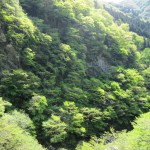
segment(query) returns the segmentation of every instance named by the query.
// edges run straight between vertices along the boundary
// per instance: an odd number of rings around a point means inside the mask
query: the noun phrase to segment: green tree
[[[27,102],[26,103],[26,107],[27,111],[30,115],[32,118],[32,119],[37,126],[41,124],[41,123],[46,117],[44,113],[46,111],[46,107],[48,106],[46,97],[45,96],[37,95],[39,94],[34,94],[31,99]]]
[[[133,130],[128,132],[124,131],[120,132],[116,132],[112,131],[111,133],[107,133],[102,136],[102,138],[98,138],[94,137],[88,142],[82,142],[77,145],[76,150],[86,150],[84,149],[94,150],[105,149],[110,150],[114,149],[125,150],[138,150],[136,149],[143,150],[148,150],[150,147],[150,143],[149,145],[150,139],[150,133],[149,129],[150,117],[150,113],[145,113],[147,114],[143,114],[138,118],[137,118],[133,124],[134,129]]]
[[[0,99],[0,116],[1,118],[4,114],[5,110],[5,106],[11,106],[11,103],[8,102],[3,100],[1,96]]]
[[[23,112],[20,112],[16,110],[13,111],[9,113],[4,114],[3,117],[4,118],[11,124],[14,125],[16,125],[25,131],[29,133],[33,136],[35,137],[36,135],[35,131],[35,127],[32,120],[30,119],[28,115]]]
[[[29,150],[34,150],[32,149],[38,150],[36,149],[40,150],[44,150],[45,148],[42,147],[37,141],[37,140],[30,135],[28,135],[30,134],[19,127],[15,124],[11,124],[9,121],[9,118],[8,121],[5,117],[0,119],[0,148],[6,150],[12,149],[13,150],[20,150],[18,149],[24,150],[28,149]]]
[[[13,70],[13,72],[5,71],[1,74],[1,83],[0,87],[1,91],[1,95],[5,98],[9,99],[10,102],[14,105],[20,108],[21,107],[23,107],[24,102],[29,101],[32,97],[34,92],[33,91],[39,87],[40,82],[39,78],[32,73],[28,73],[22,70]]]
[[[95,133],[98,134],[103,131],[105,130],[103,129],[107,126],[103,121],[103,115],[101,111],[99,111],[101,110],[96,108],[92,108],[84,107],[86,108],[82,108],[80,111],[81,114],[82,112],[84,119],[84,123],[83,123],[86,129],[85,137],[86,135],[87,137],[95,135]]]
[[[150,64],[150,48],[145,48],[141,53],[141,62],[147,66],[148,68]]]
[[[80,113],[78,107],[77,108],[74,102],[66,101],[65,100],[63,107],[59,109],[60,113],[62,119],[68,126],[66,130],[67,130],[67,134],[68,133],[76,134],[81,136],[84,135],[84,134],[86,131],[82,124],[83,124],[84,121],[83,114]]]
[[[43,129],[45,133],[45,136],[49,138],[51,139],[49,140],[53,143],[56,143],[63,142],[67,136],[67,134],[66,129],[68,125],[62,121],[61,120],[60,116],[55,116],[57,115],[52,114],[51,118],[47,121],[43,122]]]

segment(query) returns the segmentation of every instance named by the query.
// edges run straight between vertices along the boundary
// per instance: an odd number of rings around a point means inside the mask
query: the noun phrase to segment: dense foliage
[[[5,109],[5,107],[10,107],[10,103],[7,102],[2,100],[2,98],[0,98],[0,120],[0,149],[5,150],[11,149],[14,150],[27,150],[25,149],[32,150],[34,149],[39,150],[44,150],[40,144],[39,145],[36,139],[35,139],[33,131],[34,131],[34,127],[33,123],[29,117],[29,116],[23,113],[24,112],[19,112],[15,110],[9,113],[4,113]]]
[[[129,0],[123,0],[120,4],[120,6],[119,6],[121,10],[127,13],[129,13],[133,16],[135,17],[139,17],[143,19],[143,20],[147,20],[150,21],[149,18],[150,20],[149,16],[150,18],[150,9],[149,4],[150,6],[150,1],[148,0],[141,0],[143,1],[139,0],[131,0],[133,1]]]
[[[114,149],[125,150],[146,150],[150,149],[150,133],[149,123],[150,125],[150,113],[145,113],[147,114],[144,114],[138,118],[137,118],[133,124],[134,129],[132,131],[128,132],[124,131],[116,133],[113,130],[112,133],[105,133],[105,135],[100,139],[95,138],[97,137],[93,137],[88,143],[86,142],[82,142],[77,145],[76,150],[87,150],[85,149],[92,150],[103,150],[105,149],[110,150]]]
[[[150,22],[146,21],[139,17],[138,18],[136,12],[134,15],[134,10],[130,9],[133,11],[130,15],[130,12],[129,14],[123,11],[120,11],[120,4],[118,7],[118,5],[116,6],[115,4],[115,7],[110,5],[104,5],[105,10],[106,10],[113,16],[115,21],[116,21],[116,23],[120,24],[120,22],[123,22],[129,24],[130,30],[139,34],[140,35],[145,37],[145,42],[144,46],[150,46],[150,32],[149,25],[150,27]]]
[[[131,121],[141,114],[149,111],[150,107],[150,49],[148,45],[145,45],[145,37],[140,36],[136,33],[129,31],[129,25],[122,22],[118,23],[114,21],[113,17],[104,9],[102,4],[95,0],[31,0],[1,0],[0,5],[0,43],[0,72],[0,96],[6,101],[0,100],[0,132],[5,135],[7,132],[9,137],[0,136],[0,143],[5,146],[3,149],[37,149],[44,149],[37,141],[49,149],[57,149],[61,148],[70,149],[75,149],[79,141],[86,141],[95,136],[100,137],[103,133],[111,128],[118,130],[126,129],[131,131],[132,127]]]

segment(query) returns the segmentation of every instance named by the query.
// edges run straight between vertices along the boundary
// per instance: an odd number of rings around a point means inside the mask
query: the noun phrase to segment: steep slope
[[[32,121],[31,120],[28,115],[27,115],[22,112],[15,111],[11,111],[11,113],[5,113],[5,109],[9,109],[7,108],[11,106],[11,104],[5,101],[1,98],[0,99],[0,138],[0,149],[8,150],[11,149],[15,149],[20,150],[18,149],[24,150],[28,149],[29,150],[47,150],[41,146],[35,138],[34,133],[35,128]]]
[[[131,15],[134,17],[138,18],[139,17],[147,21],[150,21],[149,19],[150,17],[150,0],[141,0],[143,1],[139,0],[125,0],[121,2],[118,6],[122,11]]]
[[[115,3],[108,4],[110,5],[104,3],[104,7],[106,11],[107,11],[114,17],[114,21],[119,24],[121,22],[129,24],[130,31],[135,32],[140,35],[146,37],[145,40],[145,46],[148,47],[149,47],[150,37],[150,29],[149,31],[150,22],[143,20],[142,17],[139,16],[141,13],[136,10],[133,9],[128,6],[128,4],[124,3],[126,4],[113,4]],[[133,4],[133,1],[132,2]]]
[[[131,129],[132,127],[130,123],[135,117],[149,110],[149,85],[144,82],[149,80],[149,62],[144,62],[145,58],[149,59],[146,54],[149,49],[142,51],[144,47],[144,38],[130,31],[127,24],[118,24],[113,21],[113,17],[103,9],[102,5],[96,1],[90,0],[76,0],[78,1],[68,0],[64,1],[60,0],[51,1],[47,0],[29,1],[31,0],[21,0],[20,3],[16,0],[4,0],[0,2],[0,25],[1,23],[0,35],[1,41],[0,56],[2,57],[0,67],[0,96],[12,103],[12,107],[6,111],[22,110],[30,116],[36,129],[35,134],[40,143],[48,147],[74,149],[79,140],[86,140],[93,136],[99,136],[105,131],[112,127],[119,130],[126,128]]]
[[[103,138],[99,139],[93,138],[88,144],[87,142],[79,143],[78,148],[77,146],[76,150],[82,150],[86,149],[91,150],[97,149],[102,150],[106,149],[109,150],[116,149],[123,150],[121,149],[128,150],[136,150],[138,149],[143,150],[150,149],[149,141],[150,135],[149,136],[150,128],[149,130],[150,117],[150,113],[148,113],[141,115],[138,119],[137,117],[133,124],[134,128],[132,131],[128,132],[123,131],[122,133],[118,133],[112,132],[112,134],[108,133],[105,134]]]

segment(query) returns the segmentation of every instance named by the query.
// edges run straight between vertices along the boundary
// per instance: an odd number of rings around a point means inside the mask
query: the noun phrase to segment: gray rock
[[[5,43],[6,42],[6,38],[4,33],[3,32],[1,28],[1,24],[0,27],[0,43]]]
[[[6,47],[6,50],[8,62],[9,64],[13,64],[11,63],[18,65],[19,59],[18,53],[17,52],[14,48],[12,44],[8,44]]]
[[[102,69],[102,71],[107,72],[109,71],[110,67],[110,66],[106,60],[105,58],[100,55],[97,57],[96,65]]]
[[[110,70],[111,66],[105,58],[100,55],[96,57],[92,62],[88,62],[87,64],[88,70],[88,74],[91,75],[97,75],[102,72],[108,72]]]

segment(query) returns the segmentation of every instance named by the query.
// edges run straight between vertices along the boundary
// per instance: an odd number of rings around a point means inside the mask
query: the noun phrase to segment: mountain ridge
[[[142,0],[144,1],[136,0],[125,0],[120,3],[121,4],[116,5],[119,9],[126,13],[128,13],[133,17],[138,17],[146,21],[149,21],[150,13],[150,1],[148,0]]]

